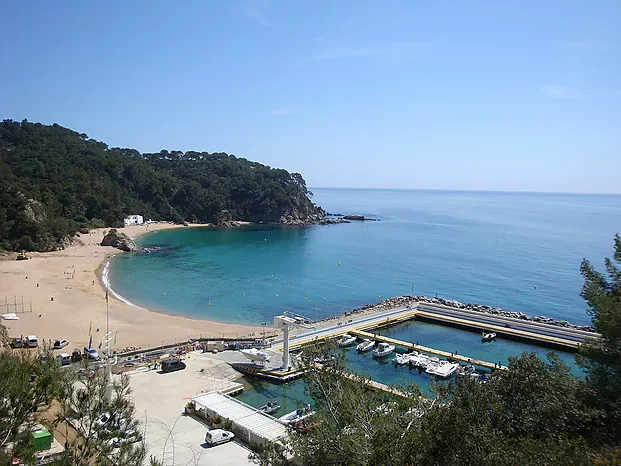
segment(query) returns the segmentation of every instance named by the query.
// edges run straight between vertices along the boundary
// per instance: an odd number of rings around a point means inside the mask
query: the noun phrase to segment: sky
[[[303,174],[310,187],[343,187],[621,193],[621,0],[473,0],[303,1],[249,0],[162,2],[124,1],[3,2],[0,12],[0,119],[60,124],[116,147],[131,147],[147,153],[168,150],[223,152]]]

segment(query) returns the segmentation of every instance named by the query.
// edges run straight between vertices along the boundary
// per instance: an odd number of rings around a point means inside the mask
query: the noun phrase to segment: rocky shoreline
[[[574,324],[564,320],[558,320],[543,316],[530,316],[522,312],[508,311],[495,307],[478,304],[462,303],[458,301],[441,298],[431,298],[424,296],[400,296],[391,298],[376,304],[369,304],[344,313],[337,317],[347,317],[371,311],[376,312],[407,306],[413,303],[425,303],[442,305],[459,309],[485,313],[521,320],[543,323],[550,325],[591,332],[595,332],[594,327],[582,325]],[[332,320],[335,318],[327,318],[322,321]]]

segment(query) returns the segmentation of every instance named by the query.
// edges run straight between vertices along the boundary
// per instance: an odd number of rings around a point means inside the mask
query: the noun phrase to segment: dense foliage
[[[484,384],[465,376],[450,383],[433,385],[431,398],[421,397],[415,386],[398,387],[413,396],[388,402],[373,390],[364,389],[365,378],[350,374],[345,360],[340,355],[332,366],[311,369],[307,374],[309,394],[316,402],[318,428],[293,434],[290,446],[301,465],[347,464],[352,465],[525,465],[621,464],[621,268],[621,239],[617,234],[613,259],[606,259],[606,274],[598,273],[588,261],[583,261],[582,270],[585,281],[583,296],[588,302],[594,325],[601,338],[587,339],[577,359],[587,374],[585,379],[576,378],[553,352],[545,362],[532,353],[509,359],[508,371],[498,371]],[[264,453],[263,464],[291,464],[287,456],[273,449]],[[305,355],[308,363],[334,352],[335,348],[323,347]]]
[[[323,212],[309,200],[310,193],[301,175],[270,167],[222,153],[164,151],[144,154],[132,149],[112,148],[87,136],[55,124],[50,126],[34,123],[5,120],[0,125],[0,247],[7,249],[49,250],[81,226],[122,226],[122,219],[131,214],[141,214],[147,219],[198,222],[213,222],[225,215],[236,220],[270,223],[280,223],[292,217],[296,220],[311,221]]]

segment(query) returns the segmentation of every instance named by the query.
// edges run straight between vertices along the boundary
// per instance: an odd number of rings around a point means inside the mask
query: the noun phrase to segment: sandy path
[[[36,334],[40,341],[62,338],[70,341],[68,352],[73,348],[81,348],[89,342],[89,328],[92,328],[93,345],[97,347],[103,339],[106,327],[106,312],[105,291],[96,273],[107,258],[123,252],[113,248],[99,246],[105,229],[98,229],[77,238],[78,242],[62,251],[46,253],[29,253],[30,260],[24,261],[14,261],[15,254],[5,256],[0,262],[0,314],[16,312],[20,319],[16,321],[8,320],[1,321],[9,328],[9,336]],[[260,336],[263,328],[208,321],[168,315],[129,305],[109,296],[110,328],[117,331],[117,341],[112,348],[122,349],[128,346],[139,346],[144,347],[205,336],[216,337]],[[179,227],[168,224],[152,224],[148,226],[134,226],[118,229],[133,238],[147,232]]]

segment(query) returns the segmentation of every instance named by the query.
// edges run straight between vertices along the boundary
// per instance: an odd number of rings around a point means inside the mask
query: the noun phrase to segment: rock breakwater
[[[478,304],[462,303],[456,300],[452,300],[441,298],[432,298],[424,296],[398,296],[383,301],[376,304],[369,304],[341,314],[338,318],[346,317],[369,312],[378,312],[422,303],[435,304],[469,311],[478,312],[502,316],[518,320],[523,320],[542,323],[555,326],[591,332],[595,332],[595,328],[590,326],[574,324],[564,320],[559,320],[544,316],[531,316],[521,312],[509,311],[496,307]]]

